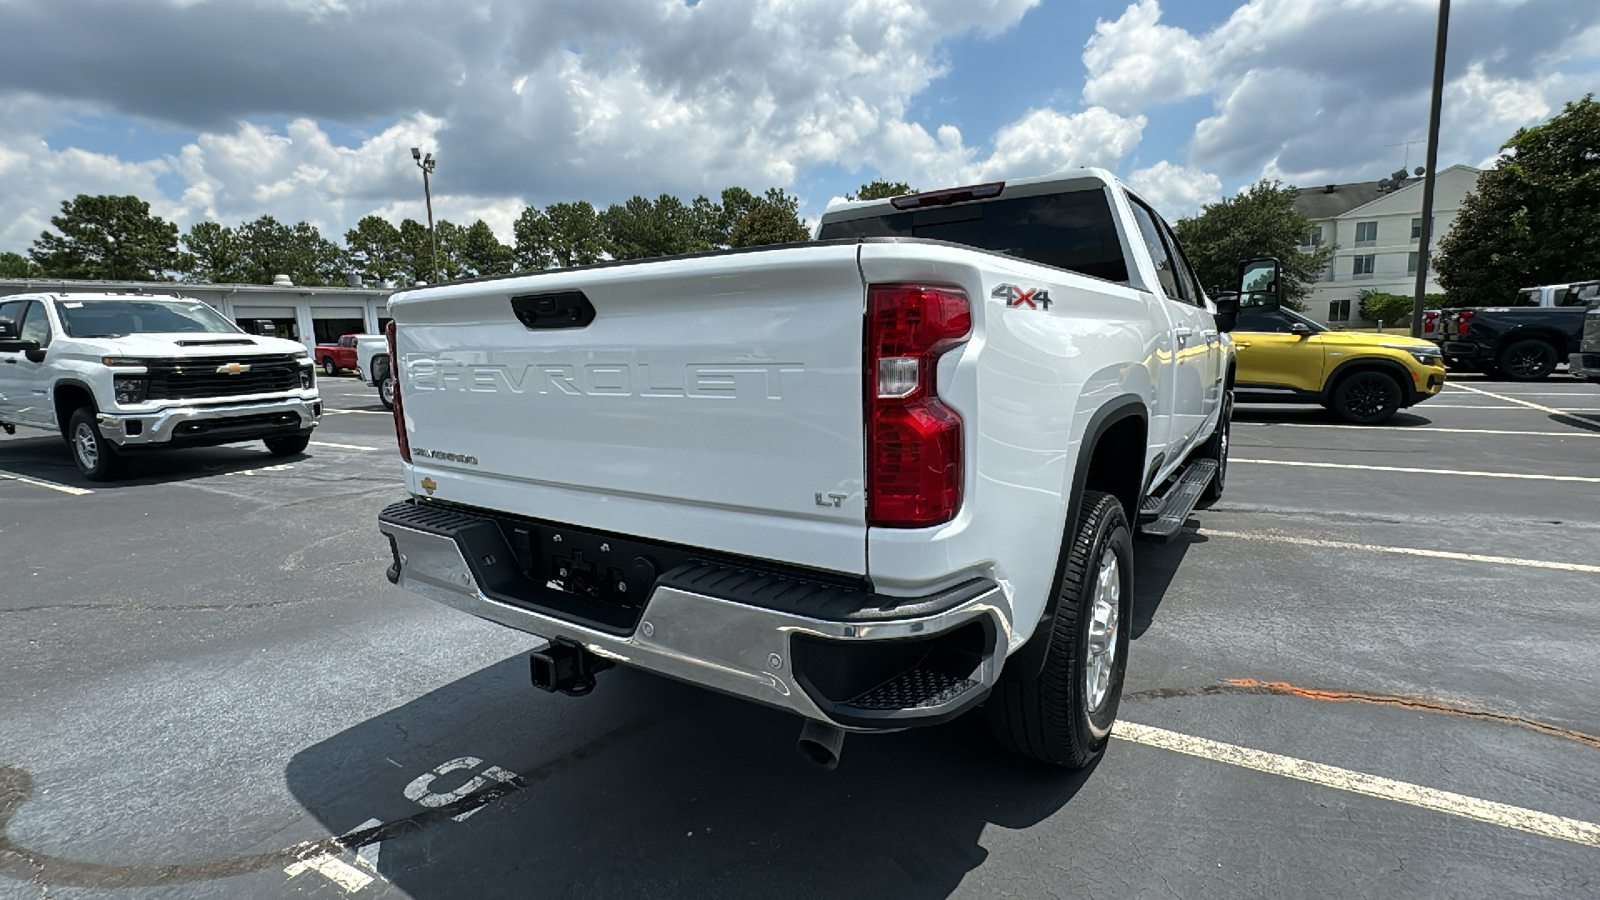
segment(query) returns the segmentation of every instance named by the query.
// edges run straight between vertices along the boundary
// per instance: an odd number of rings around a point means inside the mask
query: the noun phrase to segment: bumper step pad
[[[1160,497],[1146,497],[1141,504],[1138,532],[1142,536],[1161,539],[1170,537],[1180,530],[1217,471],[1217,462],[1208,458],[1192,461]]]
[[[968,678],[922,669],[916,669],[904,673],[866,692],[843,705],[855,709],[876,711],[929,709],[946,705],[956,700],[969,691],[979,689],[982,684]]]

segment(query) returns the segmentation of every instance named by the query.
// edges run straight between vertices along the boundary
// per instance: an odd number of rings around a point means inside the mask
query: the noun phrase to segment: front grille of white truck
[[[202,399],[287,392],[301,388],[298,360],[288,354],[257,357],[209,357],[170,361],[148,361],[149,383],[146,399]]]

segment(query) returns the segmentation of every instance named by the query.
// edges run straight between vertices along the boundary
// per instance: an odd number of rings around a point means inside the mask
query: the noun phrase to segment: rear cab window
[[[882,237],[912,237],[946,241],[1003,254],[1125,285],[1129,283],[1128,266],[1105,189],[1097,188],[982,201],[824,222],[818,234],[818,240]]]

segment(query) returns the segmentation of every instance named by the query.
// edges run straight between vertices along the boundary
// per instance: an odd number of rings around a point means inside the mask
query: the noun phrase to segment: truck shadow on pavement
[[[1008,756],[990,741],[981,711],[940,727],[848,738],[838,770],[826,772],[803,761],[793,749],[800,722],[790,715],[629,670],[606,671],[593,697],[544,696],[530,686],[526,657],[517,656],[474,673],[308,748],[292,758],[285,775],[294,797],[335,835],[385,823],[382,842],[361,852],[395,888],[418,900],[499,896],[936,898],[947,896],[989,855],[981,842],[986,825],[1023,829],[1061,811],[1093,771],[1067,772]],[[487,795],[502,795],[455,821],[460,805],[430,810],[425,805]]]
[[[70,449],[60,437],[44,436],[0,441],[0,470],[27,477],[97,492],[193,480],[212,476],[234,474],[311,460],[316,454],[316,447],[306,453],[284,457],[275,457],[266,452],[259,442],[157,451],[130,455],[128,473],[113,481],[95,482],[83,477],[73,461]]]
[[[1131,605],[1130,639],[1137,640],[1149,629],[1189,549],[1193,546],[1207,542],[1206,536],[1196,530],[1199,524],[1196,517],[1204,518],[1206,510],[1198,510],[1185,524],[1184,528],[1164,543],[1141,541],[1135,545],[1135,572],[1133,597]]]

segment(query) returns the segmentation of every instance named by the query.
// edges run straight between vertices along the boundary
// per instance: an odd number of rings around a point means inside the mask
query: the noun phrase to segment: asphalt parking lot
[[[932,729],[849,739],[838,771],[812,769],[794,753],[794,718],[636,672],[611,670],[587,699],[547,695],[528,686],[527,639],[389,586],[375,513],[402,493],[389,416],[354,378],[322,380],[329,413],[305,457],[276,461],[256,443],[141,459],[128,480],[103,486],[80,480],[61,440],[33,431],[0,440],[0,897],[911,897],[1581,897],[1600,893],[1600,384],[1509,384],[1467,375],[1383,428],[1344,427],[1318,408],[1240,406],[1227,494],[1168,545],[1140,544],[1132,646],[1120,736],[1090,771],[1062,774],[995,750],[976,716]]]

